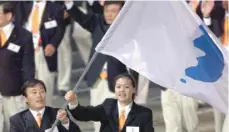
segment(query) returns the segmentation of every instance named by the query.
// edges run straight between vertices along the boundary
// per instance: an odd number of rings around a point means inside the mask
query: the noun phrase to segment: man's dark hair
[[[28,88],[32,88],[38,84],[42,85],[44,87],[45,93],[46,91],[46,87],[43,81],[36,79],[35,79],[25,82],[23,86],[22,87],[22,95],[26,97],[27,96],[26,91]]]
[[[123,1],[115,1],[105,0],[104,5],[105,6],[113,4],[117,4],[121,6],[121,8],[122,8],[125,2]]]
[[[5,14],[8,13],[12,13],[12,17],[14,15],[14,11],[15,5],[18,3],[15,1],[0,1],[0,7],[1,5],[3,9],[3,13]]]

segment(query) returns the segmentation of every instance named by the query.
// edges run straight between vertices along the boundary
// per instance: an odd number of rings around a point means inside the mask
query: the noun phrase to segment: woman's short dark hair
[[[125,2],[120,0],[121,1],[114,1],[110,0],[112,1],[108,0],[105,0],[104,5],[104,6],[113,4],[117,4],[121,6],[121,8],[122,8]]]
[[[0,1],[0,6],[4,7],[3,8],[3,12],[4,14],[8,13],[12,13],[12,15],[14,15],[14,11],[15,5],[18,3],[16,1],[12,2],[14,1]]]
[[[132,84],[133,87],[136,88],[136,82],[133,76],[127,73],[122,73],[124,74],[121,74],[115,77],[114,81],[113,85],[114,83],[114,87],[115,87],[117,80],[121,78],[126,78],[130,80]]]
[[[38,84],[42,85],[44,87],[45,93],[46,91],[46,87],[43,81],[36,79],[32,79],[34,80],[30,80],[24,83],[24,85],[22,87],[22,95],[26,97],[27,96],[26,91],[28,88],[32,88],[36,86]]]

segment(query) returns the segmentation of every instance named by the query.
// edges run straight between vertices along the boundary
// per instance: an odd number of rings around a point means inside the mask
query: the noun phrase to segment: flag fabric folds
[[[154,82],[164,87],[173,89],[181,93],[181,94],[205,101],[220,111],[226,113],[228,109],[228,59],[227,52],[220,42],[207,27],[203,23],[198,16],[189,9],[189,7],[185,1],[127,1],[114,22],[96,48],[97,52],[112,56],[118,59],[128,67],[138,72]]]

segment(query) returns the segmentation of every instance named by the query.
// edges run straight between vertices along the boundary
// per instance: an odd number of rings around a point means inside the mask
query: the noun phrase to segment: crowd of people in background
[[[139,105],[147,104],[148,92],[150,80],[127,67],[115,58],[98,53],[86,75],[85,79],[90,89],[90,107],[79,106],[77,95],[72,91],[70,86],[72,65],[72,38],[79,50],[85,64],[92,58],[95,53],[95,48],[102,38],[124,5],[125,1],[73,1],[69,0],[63,1],[52,1],[36,0],[34,1],[0,1],[0,132],[5,132],[10,130],[12,132],[30,132],[38,129],[43,131],[51,127],[56,118],[60,120],[56,128],[61,132],[71,131],[80,132],[80,126],[78,126],[71,121],[66,111],[54,108],[53,99],[54,95],[54,91],[58,91],[58,95],[63,96],[69,102],[68,109],[73,115],[73,117],[80,121],[95,121],[94,126],[95,132],[124,131],[124,126],[125,122],[139,125],[141,132],[154,132],[152,116],[152,110]],[[197,113],[199,101],[192,98],[187,97],[170,89],[163,89],[161,93],[161,98],[162,110],[166,128],[166,132],[198,132],[198,128],[199,122]],[[186,2],[190,7],[219,39],[228,50],[228,1],[210,1],[190,0]],[[228,130],[223,130],[223,126],[226,116],[214,109],[215,129],[216,132],[225,132]],[[128,114],[139,119],[139,122],[131,118],[132,122],[125,121]],[[118,93],[121,88],[124,92],[124,95]],[[137,113],[130,112],[131,107]],[[119,119],[118,115],[122,115],[124,119]],[[123,106],[126,111],[122,114]],[[116,98],[116,100],[106,98]],[[117,103],[119,107],[114,107]],[[112,112],[116,109],[116,114]],[[138,96],[134,97],[136,93]]]

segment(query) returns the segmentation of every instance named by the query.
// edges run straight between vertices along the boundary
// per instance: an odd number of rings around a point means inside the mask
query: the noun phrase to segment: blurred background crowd
[[[37,78],[45,83],[47,90],[47,105],[55,107],[60,107],[63,101],[61,100],[67,91],[71,90],[75,85],[89,61],[93,56],[95,52],[95,48],[114,20],[124,4],[124,1],[95,1],[91,0],[85,1],[73,1],[69,0],[63,1],[49,1],[38,0],[34,1],[17,1],[13,2],[13,8],[5,7],[2,10],[0,18],[1,37],[0,54],[0,122],[0,132],[6,132],[9,128],[9,117],[17,113],[26,108],[26,105],[22,103],[24,99],[20,92],[20,88],[24,82],[32,78]],[[198,110],[203,106],[210,107],[203,102],[182,95],[172,90],[168,90],[155,84],[136,72],[130,69],[114,58],[106,55],[98,54],[80,85],[79,93],[81,91],[82,101],[92,105],[97,105],[103,102],[107,98],[114,98],[113,80],[116,75],[127,72],[134,76],[137,82],[138,91],[136,95],[135,102],[142,105],[148,106],[153,109],[154,106],[150,106],[152,100],[158,100],[162,108],[162,113],[166,132],[174,132],[173,129],[180,128],[177,132],[197,132],[201,123],[199,120]],[[224,46],[228,49],[228,1],[209,1],[191,0],[186,2],[190,7],[203,21],[219,39]],[[8,12],[12,12],[12,24],[23,27],[32,34],[32,41],[27,41],[24,39],[22,43],[28,43],[32,45],[26,47],[21,55],[10,54],[8,59],[7,52],[3,49],[8,49],[6,44],[8,39],[15,40],[5,28],[8,24],[3,23],[8,20]],[[213,121],[213,127],[215,132],[223,132],[223,127],[225,115],[214,109],[211,114],[215,117],[209,119]],[[17,47],[13,44],[20,41],[15,41],[14,43],[10,43],[12,51],[17,52]],[[94,130],[98,132],[99,127],[99,123],[94,123],[94,128],[88,131]],[[5,67],[16,67],[19,65],[18,71]],[[26,37],[26,33],[20,32],[21,38]],[[12,58],[18,61],[12,62],[6,61]],[[12,74],[10,77],[5,74]],[[27,47],[34,47],[32,49]]]

